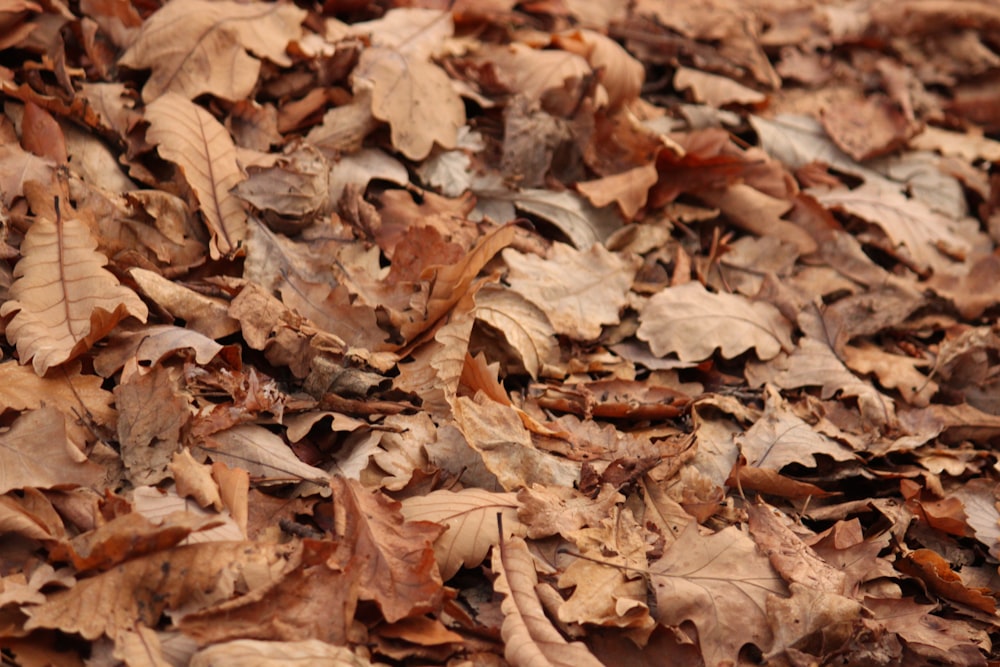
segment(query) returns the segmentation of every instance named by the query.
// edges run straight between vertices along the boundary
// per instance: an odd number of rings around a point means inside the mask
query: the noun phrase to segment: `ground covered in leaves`
[[[574,665],[1000,665],[998,459],[1000,432],[1000,174],[1000,5],[984,0],[795,0],[455,2],[235,2],[231,0],[0,0],[0,317],[0,641],[4,664],[33,665]]]

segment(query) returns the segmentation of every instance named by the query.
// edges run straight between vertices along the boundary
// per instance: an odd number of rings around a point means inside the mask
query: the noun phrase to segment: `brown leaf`
[[[658,181],[658,173],[652,163],[596,180],[576,183],[576,187],[595,207],[603,207],[613,202],[617,204],[626,220],[631,220],[646,203],[649,189]]]
[[[600,667],[600,663],[581,642],[567,642],[546,617],[535,589],[538,581],[533,560],[523,539],[519,538],[504,539],[493,553],[492,569],[497,575],[493,589],[504,597],[502,607],[504,619],[501,631],[504,642],[504,656],[513,667]]]
[[[422,521],[440,524],[448,529],[433,543],[442,579],[448,581],[463,566],[470,568],[480,564],[485,558],[490,548],[499,543],[500,537],[496,525],[497,514],[502,515],[506,536],[525,534],[525,528],[517,518],[517,510],[520,504],[515,493],[496,493],[474,488],[468,488],[457,492],[438,490],[425,495],[408,498],[402,502],[401,512],[407,521]]]
[[[342,529],[338,527],[337,538],[349,547],[341,556],[346,568],[353,568],[360,582],[359,593],[362,599],[375,601],[388,622],[433,611],[441,604],[442,582],[432,546],[442,529],[433,523],[405,521],[398,504],[378,491],[370,491],[354,481],[334,476],[331,481],[335,499],[335,511],[342,516]]]
[[[258,568],[265,572],[280,565],[287,548],[270,545],[250,545],[240,542],[221,543],[216,542],[181,547],[154,553],[128,561],[106,572],[78,582],[73,588],[51,594],[45,603],[25,609],[29,617],[25,629],[54,628],[92,640],[102,635],[113,637],[121,630],[131,628],[138,623],[155,628],[163,611],[187,605],[202,607],[213,601],[230,598],[234,581]]]
[[[708,358],[718,348],[724,358],[732,358],[753,347],[762,361],[772,359],[783,350],[789,351],[793,348],[790,325],[775,307],[765,302],[752,302],[739,295],[722,293],[716,294],[708,292],[700,283],[693,282],[665,289],[651,298],[642,311],[637,337],[648,342],[654,354],[662,356],[675,351],[682,361],[698,361]]]
[[[620,313],[627,301],[629,289],[638,266],[636,262],[610,252],[603,245],[595,244],[586,251],[579,251],[566,244],[553,244],[548,258],[522,254],[511,250],[503,251],[503,257],[510,268],[510,286],[545,312],[556,332],[581,340],[592,340],[600,335],[603,324],[614,324],[620,321]]]
[[[774,571],[767,558],[758,552],[753,541],[733,525],[708,537],[701,535],[696,524],[690,524],[661,558],[649,567],[657,603],[655,615],[660,623],[675,627],[688,620],[695,624],[706,665],[719,665],[727,661],[735,661],[742,646],[750,642],[766,652],[772,644],[772,633],[766,611],[767,600],[772,594],[784,598],[787,594],[784,583]]]
[[[180,166],[187,182],[196,195],[206,224],[212,236],[210,248],[212,258],[217,259],[237,252],[246,236],[247,217],[240,200],[231,190],[245,178],[237,163],[235,147],[227,130],[207,111],[175,93],[167,93],[148,106],[145,111],[145,117],[151,125],[146,134],[148,141],[159,145],[159,154]]]
[[[318,665],[325,667],[371,667],[372,662],[343,646],[334,646],[318,639],[308,639],[296,641],[264,641],[249,639],[238,639],[205,647],[192,656],[189,667],[220,667],[224,665],[232,667],[281,667],[296,663]]]
[[[51,407],[45,407],[23,413],[0,438],[0,494],[27,487],[46,488],[74,485],[96,487],[103,481],[105,474],[103,467],[88,461],[83,453],[72,444],[67,437],[63,413]]]
[[[455,91],[445,71],[436,65],[407,53],[380,48],[369,48],[363,52],[353,76],[355,92],[363,86],[372,87],[372,116],[389,123],[393,145],[409,158],[416,160],[426,158],[435,144],[445,148],[454,148],[458,130],[465,122],[465,110],[461,99]]]
[[[29,100],[25,105],[22,120],[22,143],[26,149],[40,157],[47,158],[58,164],[63,164],[68,161],[66,141],[59,123],[48,112]]]
[[[286,45],[301,34],[300,24],[306,12],[286,3],[242,3],[230,1],[183,0],[166,4],[144,23],[139,36],[120,59],[119,64],[136,69],[151,68],[153,73],[143,90],[143,99],[148,103],[167,93],[176,93],[190,100],[206,92],[236,102],[249,95],[257,81],[261,63],[246,51],[286,66],[292,62],[285,53]],[[227,63],[223,68],[215,63]]]
[[[104,268],[107,258],[96,250],[96,244],[86,223],[78,217],[38,217],[28,231],[21,245],[22,258],[14,268],[15,281],[10,289],[11,299],[0,306],[0,316],[16,313],[6,328],[7,339],[16,345],[22,364],[32,359],[35,372],[41,376],[50,368],[63,363],[89,349],[121,320],[129,316],[145,321],[148,311],[144,303],[129,289],[120,285],[116,277]]]

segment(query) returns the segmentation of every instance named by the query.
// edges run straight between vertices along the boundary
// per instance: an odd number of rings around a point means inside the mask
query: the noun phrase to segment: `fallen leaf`
[[[775,307],[765,302],[752,302],[741,295],[709,292],[699,283],[694,282],[664,289],[650,299],[640,313],[640,325],[636,336],[648,342],[654,354],[661,357],[674,351],[682,361],[698,361],[708,358],[718,348],[724,358],[732,358],[752,348],[757,352],[758,358],[765,361],[774,358],[783,350],[793,350],[790,325]]]
[[[147,103],[173,92],[189,100],[207,92],[232,101],[244,99],[256,84],[261,63],[247,51],[286,66],[292,62],[285,52],[287,44],[301,34],[300,25],[306,15],[305,11],[286,3],[242,3],[230,1],[182,0],[166,4],[143,23],[138,37],[120,59],[119,64],[135,69],[152,68],[152,75],[143,89],[143,98]],[[217,62],[227,62],[227,67],[214,67]]]
[[[146,107],[145,118],[151,123],[146,135],[149,141],[159,145],[159,154],[180,166],[187,182],[197,197],[204,220],[212,236],[210,246],[211,256],[216,259],[237,253],[246,236],[247,216],[239,199],[231,190],[245,178],[236,161],[235,147],[227,130],[207,111],[175,93],[167,93]]]
[[[58,214],[56,218],[40,217],[33,222],[21,245],[21,259],[14,268],[15,281],[10,288],[11,299],[0,305],[0,316],[15,315],[6,326],[6,336],[17,348],[21,364],[31,360],[36,373],[41,377],[50,368],[61,364],[81,354],[110,332],[118,322],[129,316],[145,322],[148,312],[147,306],[129,289],[121,285],[115,276],[104,268],[108,260],[96,250],[97,244],[84,221],[76,216],[64,218]]]
[[[525,531],[517,516],[517,510],[520,504],[515,493],[495,493],[470,487],[457,492],[438,490],[423,496],[408,498],[402,502],[401,512],[407,521],[425,521],[440,524],[448,529],[433,543],[442,579],[448,581],[462,567],[471,568],[481,563],[492,546],[499,544],[500,536],[496,526],[497,516],[502,516],[506,537],[513,535],[523,535]]]
[[[773,636],[766,610],[770,596],[787,597],[786,585],[775,572],[765,556],[759,553],[753,541],[733,525],[708,537],[701,535],[696,524],[690,524],[660,559],[652,563],[649,570],[657,604],[654,615],[661,624],[678,627],[683,621],[692,621],[698,629],[699,642],[707,665],[721,665],[728,661],[734,662],[744,644],[753,644],[766,653],[771,647]]]
[[[104,480],[105,472],[102,467],[87,460],[83,452],[76,448],[67,437],[64,415],[52,407],[43,407],[36,410],[24,412],[0,438],[0,494],[27,487],[48,488],[74,485],[96,487]]]
[[[504,656],[513,667],[600,667],[600,663],[581,642],[567,642],[546,617],[535,589],[538,583],[535,567],[525,542],[519,537],[504,539],[493,553],[492,568],[497,577],[493,585],[496,592],[504,597],[502,605],[504,616],[501,632],[504,640]]]

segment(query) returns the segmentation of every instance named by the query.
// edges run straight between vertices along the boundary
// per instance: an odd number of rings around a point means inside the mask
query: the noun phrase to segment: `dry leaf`
[[[285,52],[287,44],[301,34],[300,25],[307,12],[287,3],[277,3],[194,0],[174,0],[164,6],[143,23],[139,36],[120,59],[119,64],[136,69],[151,68],[153,73],[143,90],[143,99],[148,103],[168,93],[176,93],[190,100],[206,92],[233,101],[238,101],[249,95],[256,83],[261,64],[259,60],[249,55],[248,51],[282,65],[292,63]]]
[[[27,487],[46,488],[75,485],[96,487],[104,480],[105,474],[103,467],[88,461],[82,452],[71,443],[66,434],[65,419],[63,414],[53,407],[43,407],[37,410],[26,411],[15,421],[5,433],[0,434],[0,494]]]
[[[189,667],[283,667],[298,663],[312,665],[316,667],[371,667],[372,663],[343,646],[333,646],[317,639],[281,642],[240,639],[209,646],[200,650],[191,659]]]
[[[503,540],[493,554],[492,568],[497,577],[494,583],[494,590],[505,597],[502,606],[504,617],[501,633],[505,643],[504,656],[513,667],[601,667],[600,663],[581,642],[567,642],[546,617],[535,589],[538,581],[533,560],[523,539],[515,537]]]
[[[773,638],[765,606],[771,595],[787,596],[785,585],[764,556],[759,553],[753,541],[733,525],[708,537],[701,535],[696,524],[690,524],[660,559],[652,564],[649,569],[657,602],[655,616],[660,623],[675,627],[686,621],[691,621],[697,626],[699,641],[707,665],[720,665],[727,661],[735,661],[742,646],[750,642],[766,652],[770,647]]]
[[[783,350],[789,351],[793,348],[790,325],[775,307],[765,302],[752,302],[741,295],[709,292],[699,283],[694,282],[665,289],[651,298],[640,314],[640,326],[636,336],[648,342],[653,353],[660,357],[674,351],[682,361],[698,361],[706,359],[718,348],[724,358],[732,358],[753,347],[761,360],[770,360]]]
[[[455,492],[440,489],[423,496],[412,497],[403,501],[401,511],[407,521],[427,521],[443,525],[448,529],[433,543],[442,579],[447,581],[463,566],[470,568],[480,564],[485,558],[490,548],[500,542],[496,516],[502,516],[506,537],[525,534],[525,529],[516,516],[520,504],[515,493],[494,493],[480,489],[470,488]]]
[[[510,268],[510,286],[545,312],[555,331],[582,341],[596,339],[601,333],[602,325],[618,323],[621,311],[627,302],[627,294],[638,266],[636,262],[611,252],[597,243],[585,251],[579,251],[566,244],[553,244],[548,259],[509,250],[503,252],[503,258]]]
[[[103,267],[108,260],[96,250],[97,245],[86,223],[77,216],[65,218],[58,216],[54,219],[38,217],[28,231],[21,245],[22,258],[14,268],[15,281],[10,288],[11,299],[0,306],[0,316],[16,313],[5,329],[8,340],[16,345],[21,363],[32,361],[36,373],[41,376],[49,369],[85,352],[113,329],[118,322],[129,316],[145,321],[148,311],[143,302]]]
[[[197,197],[204,220],[212,236],[210,247],[212,257],[216,259],[236,253],[246,236],[247,216],[239,199],[231,190],[245,178],[237,163],[235,147],[227,130],[207,111],[175,93],[167,93],[146,107],[145,116],[151,125],[146,134],[149,141],[158,144],[160,155],[180,166],[187,182]]]

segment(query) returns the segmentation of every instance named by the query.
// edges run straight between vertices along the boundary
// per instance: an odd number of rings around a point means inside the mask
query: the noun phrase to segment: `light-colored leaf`
[[[121,320],[130,315],[145,322],[148,311],[146,306],[133,291],[119,284],[117,278],[103,267],[108,260],[96,249],[97,245],[84,221],[77,217],[53,219],[39,216],[28,231],[21,245],[22,257],[14,269],[15,280],[10,289],[11,300],[0,306],[0,317],[16,313],[6,328],[7,339],[16,345],[22,364],[31,359],[37,375],[44,375],[49,368],[63,363],[89,349]]]
[[[733,526],[708,536],[702,536],[696,523],[691,523],[661,558],[649,567],[657,603],[655,615],[660,624],[676,627],[685,621],[692,621],[698,629],[698,637],[706,665],[735,664],[740,649],[748,642],[767,652],[772,641],[772,633],[766,611],[767,598],[774,595],[784,598],[787,594],[785,584],[748,536]]]
[[[143,89],[143,98],[147,103],[171,91],[190,99],[207,92],[234,102],[249,96],[257,80],[261,62],[246,51],[287,66],[292,62],[285,52],[288,42],[299,37],[306,12],[290,3],[238,2],[227,0],[172,0],[144,22],[139,36],[118,62],[124,66],[136,69],[152,68],[152,75]]]
[[[27,487],[46,488],[75,485],[97,487],[106,476],[103,467],[89,461],[67,438],[64,416],[54,407],[44,407],[40,409],[23,413],[0,438],[0,494]]]
[[[555,331],[582,341],[597,339],[601,332],[602,325],[619,323],[621,311],[627,303],[629,291],[639,263],[608,251],[604,246],[596,244],[586,251],[579,251],[565,244],[555,243],[547,258],[522,254],[511,249],[503,251],[503,257],[510,268],[509,281],[513,290],[521,294],[545,312]]]
[[[211,256],[216,259],[235,253],[246,236],[247,216],[239,198],[230,191],[245,178],[237,163],[235,145],[227,130],[207,111],[175,93],[167,93],[145,108],[145,117],[151,124],[146,136],[150,142],[158,144],[161,156],[178,164],[198,199],[205,222],[212,235],[210,246]]]
[[[370,667],[372,663],[343,646],[335,646],[317,639],[281,642],[240,639],[208,646],[197,652],[189,663],[190,667],[287,667],[291,665],[309,665],[315,667]]]
[[[792,350],[791,325],[774,306],[764,302],[753,302],[737,294],[710,293],[699,283],[693,282],[665,289],[651,298],[640,314],[640,326],[636,336],[648,342],[653,353],[660,357],[674,351],[682,361],[698,361],[706,359],[718,348],[724,358],[732,358],[753,347],[760,359],[767,360],[776,356],[783,350]]]
[[[533,560],[523,539],[515,537],[503,540],[493,554],[492,569],[497,575],[493,589],[504,597],[501,607],[505,617],[500,631],[504,642],[504,656],[513,667],[602,667],[600,663],[581,642],[567,642],[547,618],[535,589],[538,581]]]
[[[363,51],[353,75],[355,92],[364,87],[372,87],[372,113],[375,118],[390,123],[392,144],[409,159],[420,160],[426,158],[435,144],[447,149],[455,148],[458,129],[466,123],[464,103],[454,89],[446,72],[435,64],[404,53],[382,48],[370,48]]]
[[[325,471],[306,464],[299,460],[281,437],[256,424],[242,424],[214,434],[206,438],[205,447],[212,458],[224,462],[231,467],[247,470],[254,477],[276,480],[272,483],[285,484],[299,480],[322,484],[330,475]]]
[[[447,582],[462,566],[473,567],[482,562],[491,546],[499,543],[499,532],[497,526],[497,514],[501,515],[506,535],[525,535],[525,528],[518,519],[517,510],[520,504],[515,493],[497,493],[475,488],[468,488],[457,492],[438,490],[423,496],[411,497],[403,501],[401,510],[404,517],[409,521],[427,521],[446,526],[447,530],[435,541],[435,551],[442,577]]]

